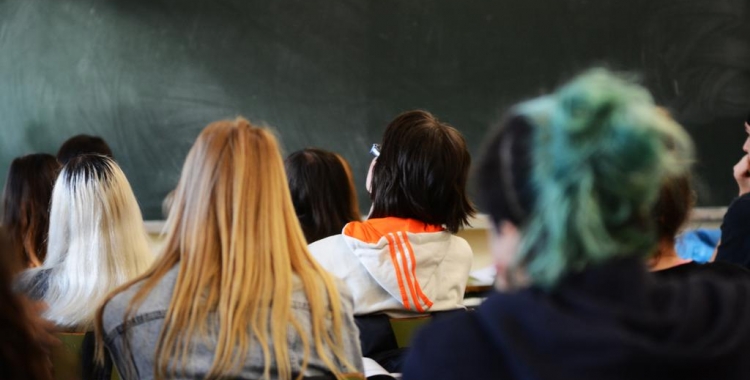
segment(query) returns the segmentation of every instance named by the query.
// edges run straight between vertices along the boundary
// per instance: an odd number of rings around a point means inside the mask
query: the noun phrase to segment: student
[[[105,156],[114,159],[112,151],[108,144],[101,137],[82,134],[71,137],[65,141],[57,152],[57,158],[60,163],[64,165],[73,158],[85,154],[96,154]]]
[[[30,154],[13,160],[9,169],[3,194],[3,217],[2,224],[13,240],[19,252],[15,253],[21,256],[21,269],[37,267],[44,261],[47,252],[46,241],[49,225],[49,211],[52,189],[60,169],[60,165],[53,156],[46,154]]]
[[[744,125],[747,136],[742,148],[745,154],[733,168],[734,178],[738,185],[739,195],[730,205],[724,217],[721,227],[721,240],[717,248],[716,261],[726,262],[741,265],[746,268],[750,269],[750,157],[750,115],[749,113]]]
[[[367,185],[373,205],[368,221],[348,223],[342,233],[311,244],[310,251],[324,268],[345,281],[353,293],[355,315],[384,312],[392,316],[406,316],[436,311],[463,308],[463,295],[472,260],[472,251],[466,241],[454,235],[474,213],[474,208],[467,198],[465,190],[470,159],[464,138],[457,130],[424,111],[409,111],[398,116],[386,127],[379,155],[371,166]]]
[[[362,363],[349,293],[318,265],[309,253],[292,204],[277,143],[271,132],[241,119],[214,122],[205,128],[187,156],[167,224],[166,246],[157,262],[147,273],[112,292],[98,312],[96,329],[98,341],[107,347],[124,379],[147,378],[223,378],[254,379],[264,377],[287,379],[305,376],[362,372]]]
[[[52,369],[49,359],[49,351],[51,347],[59,343],[52,334],[53,326],[38,317],[36,313],[39,306],[29,302],[22,297],[12,292],[11,288],[12,268],[17,267],[18,263],[13,262],[16,257],[7,253],[14,251],[14,241],[7,235],[6,231],[0,228],[0,337],[0,373],[4,380],[52,380]]]
[[[750,363],[745,359],[750,345],[750,282],[701,276],[666,281],[652,277],[642,262],[655,245],[655,227],[651,212],[663,178],[685,173],[693,151],[689,137],[681,127],[655,109],[647,90],[600,70],[592,70],[553,93],[516,106],[500,130],[492,134],[477,171],[480,198],[493,223],[491,245],[496,262],[510,280],[513,291],[492,294],[477,310],[428,326],[419,333],[404,367],[404,379],[684,379],[747,379],[750,375]]]
[[[657,221],[657,231],[658,245],[653,254],[648,260],[649,269],[659,276],[685,276],[701,271],[712,273],[721,276],[750,276],[750,271],[730,263],[718,262],[700,264],[690,259],[683,258],[677,255],[676,238],[678,233],[687,220],[695,201],[695,194],[692,189],[689,173],[672,178],[668,178],[661,187],[653,214]]]
[[[33,299],[45,302],[49,306],[42,315],[63,329],[74,331],[87,331],[93,329],[93,320],[97,306],[111,290],[145,271],[153,260],[153,256],[149,249],[142,218],[136,199],[124,174],[116,163],[107,157],[96,155],[83,155],[71,159],[63,168],[55,184],[52,197],[48,250],[48,255],[40,267],[27,270],[20,275],[17,282],[17,289]]]
[[[361,220],[356,194],[350,168],[345,159],[337,154],[320,149],[308,148],[290,154],[284,162],[293,204],[298,218],[308,244],[330,236],[340,234],[344,226],[349,222]]]

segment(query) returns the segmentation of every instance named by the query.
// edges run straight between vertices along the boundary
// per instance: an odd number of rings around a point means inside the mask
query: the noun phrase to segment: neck
[[[659,242],[657,255],[648,261],[649,271],[657,271],[666,269],[691,262],[692,260],[680,258],[675,249],[674,241],[663,240]]]

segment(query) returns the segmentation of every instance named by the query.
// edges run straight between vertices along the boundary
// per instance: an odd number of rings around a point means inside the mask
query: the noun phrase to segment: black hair
[[[63,165],[67,164],[72,159],[77,156],[85,154],[99,154],[113,159],[114,157],[111,149],[109,146],[101,137],[82,134],[72,137],[63,143],[57,153],[57,160]]]
[[[522,116],[510,116],[495,131],[484,148],[475,173],[480,208],[489,215],[493,222],[497,225],[506,220],[517,226],[522,226],[526,221],[533,207],[534,193],[529,176],[531,172],[532,163],[531,150],[532,128],[529,122]]]
[[[340,156],[334,153],[320,149],[308,148],[290,154],[285,161],[285,167],[294,208],[308,244],[333,235],[339,234],[347,223],[360,220],[357,200],[350,169],[346,161]]]
[[[63,168],[63,180],[72,186],[75,186],[75,179],[81,177],[86,182],[94,180],[105,182],[111,179],[114,174],[112,168],[113,160],[109,157],[97,154],[85,154],[74,157],[65,164]]]
[[[471,159],[464,138],[459,131],[447,124],[441,122],[428,112],[420,110],[404,112],[390,122],[384,134],[381,146],[381,152],[372,170],[372,178],[370,198],[374,202],[370,218],[397,217],[415,219],[431,225],[441,225],[454,234],[463,226],[468,225],[468,219],[476,212],[466,193],[466,186]]]

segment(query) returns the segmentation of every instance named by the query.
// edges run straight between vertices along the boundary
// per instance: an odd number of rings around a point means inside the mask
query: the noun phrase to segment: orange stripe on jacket
[[[415,304],[415,307],[418,312],[423,312],[424,310],[419,301],[417,294],[415,290],[415,282],[418,287],[418,282],[414,274],[415,262],[412,255],[411,270],[409,270],[408,259],[400,238],[399,234],[390,234],[391,237],[394,238],[398,245],[398,250],[401,255],[402,259],[402,269],[406,275],[405,277],[407,281],[412,298]],[[412,276],[408,276],[411,272]]]
[[[407,309],[411,308],[410,307],[408,296],[404,287],[403,281],[400,268],[396,254],[395,249],[394,243],[390,236],[386,236],[387,240],[388,238],[390,254],[393,266],[396,272],[400,293],[402,297],[402,302]]]
[[[416,285],[416,291],[419,295],[422,300],[428,308],[432,307],[433,303],[422,291],[421,287],[416,279],[417,278],[415,272],[416,265],[416,261],[414,251],[406,235],[403,239],[407,248],[408,252],[410,253],[411,259],[414,264],[411,269],[412,271],[412,275],[415,279]]]
[[[344,235],[349,236],[366,243],[373,244],[377,243],[382,237],[389,233],[400,231],[412,233],[428,233],[445,231],[443,227],[434,225],[430,225],[417,220],[404,218],[391,217],[371,219],[363,222],[351,222],[346,225],[343,231]]]

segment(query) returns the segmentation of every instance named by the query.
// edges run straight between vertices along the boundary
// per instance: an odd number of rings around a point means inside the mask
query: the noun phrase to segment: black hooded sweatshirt
[[[717,252],[716,261],[732,263],[743,266],[750,269],[750,193],[737,197],[730,205],[723,219],[721,227],[721,240]]]
[[[750,281],[744,276],[728,279],[701,273],[683,278],[665,279],[651,275],[637,259],[616,260],[565,279],[551,292],[530,288],[510,293],[494,293],[475,311],[432,323],[417,336],[404,365],[404,379],[501,379],[640,380],[645,379],[714,380],[750,379],[750,290]]]

